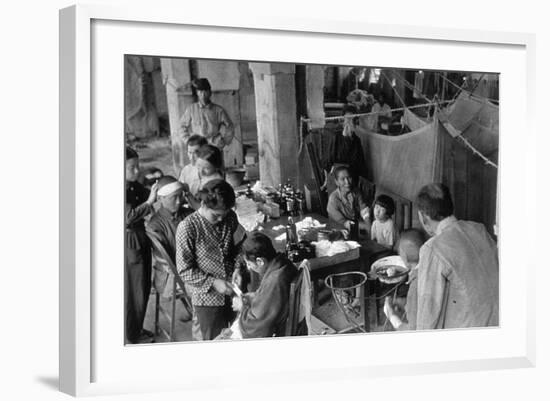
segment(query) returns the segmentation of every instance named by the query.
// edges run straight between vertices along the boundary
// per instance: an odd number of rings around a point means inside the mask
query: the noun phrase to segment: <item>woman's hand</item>
[[[221,294],[226,295],[231,295],[233,294],[233,290],[228,282],[222,279],[215,279],[213,283],[213,286],[216,291]]]
[[[151,187],[150,193],[148,198],[146,202],[150,204],[151,205],[155,202],[157,198],[158,186],[158,182],[155,182]]]

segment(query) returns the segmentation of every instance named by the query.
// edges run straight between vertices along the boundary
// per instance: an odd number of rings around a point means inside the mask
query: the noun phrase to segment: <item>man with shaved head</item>
[[[419,256],[420,250],[426,239],[426,235],[421,229],[412,228],[403,231],[399,239],[398,246],[398,251],[399,255],[410,270],[407,284],[409,285],[405,307],[404,305],[405,313],[401,317],[396,311],[396,305],[392,304],[390,296],[385,298],[384,312],[395,329],[402,330],[416,330],[417,300],[417,279]]]

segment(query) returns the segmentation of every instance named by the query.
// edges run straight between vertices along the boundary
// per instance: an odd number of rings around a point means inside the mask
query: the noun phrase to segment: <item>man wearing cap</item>
[[[185,144],[191,135],[200,135],[204,137],[213,145],[221,149],[230,144],[233,138],[234,132],[233,124],[224,108],[210,101],[211,93],[211,87],[208,79],[203,78],[193,80],[192,85],[196,90],[198,101],[189,106],[184,113],[180,121],[180,132]]]
[[[160,207],[157,212],[153,214],[147,225],[147,230],[157,235],[161,243],[175,264],[175,236],[178,224],[192,211],[182,207],[182,194],[184,189],[184,185],[171,176],[164,176],[158,182],[158,190],[157,195],[160,203]],[[167,263],[161,256],[154,253],[154,287],[162,296],[167,298],[171,296],[174,278]]]

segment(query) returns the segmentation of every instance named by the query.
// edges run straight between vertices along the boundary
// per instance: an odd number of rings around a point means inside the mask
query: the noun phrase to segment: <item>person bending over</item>
[[[259,287],[254,293],[247,293],[241,297],[233,297],[233,306],[235,311],[240,311],[238,320],[242,338],[251,338],[280,336],[284,335],[288,314],[290,289],[291,283],[298,273],[297,267],[282,254],[277,254],[269,237],[259,232],[253,232],[245,241],[243,245],[243,254],[248,268],[258,273],[261,279]]]

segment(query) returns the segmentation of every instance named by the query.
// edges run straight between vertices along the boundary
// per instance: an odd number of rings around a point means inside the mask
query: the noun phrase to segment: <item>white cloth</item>
[[[377,114],[373,114],[368,116],[367,129],[377,132],[378,130],[378,121],[380,116],[385,117],[391,118],[392,114],[391,109],[388,104],[384,104],[382,107],[378,102],[373,106],[371,113],[379,113]]]
[[[168,196],[183,190],[183,186],[181,182],[177,181],[173,182],[165,185],[160,188],[157,193],[158,196]]]
[[[313,290],[311,278],[310,273],[310,264],[308,260],[304,260],[299,267],[300,274],[304,274],[303,275],[302,283],[300,291],[300,305],[299,309],[298,322],[300,322],[305,319],[309,336],[312,334],[312,325],[311,321],[313,302]]]

